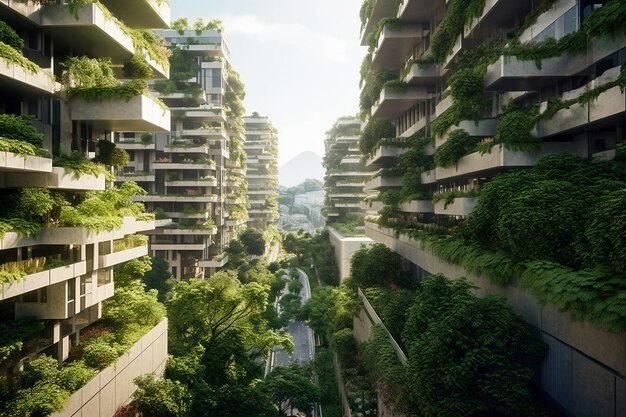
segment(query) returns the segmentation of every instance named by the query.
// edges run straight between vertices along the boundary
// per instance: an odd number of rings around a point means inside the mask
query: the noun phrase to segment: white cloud
[[[323,32],[313,30],[301,24],[291,23],[274,23],[261,20],[258,16],[249,14],[239,15],[225,14],[219,18],[223,20],[227,35],[231,34],[244,35],[253,38],[257,41],[267,43],[277,43],[297,47],[312,54],[316,52],[328,60],[337,63],[345,63],[349,46],[346,41]]]

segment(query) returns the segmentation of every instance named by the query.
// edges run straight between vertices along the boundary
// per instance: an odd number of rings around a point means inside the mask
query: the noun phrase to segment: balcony
[[[42,7],[31,18],[39,23],[41,27],[55,39],[55,45],[58,52],[76,55],[85,55],[95,57],[110,57],[114,64],[120,64],[131,58],[136,53],[131,36],[112,18],[104,6],[95,4],[81,4],[75,16],[68,12],[68,6],[54,5]],[[148,62],[157,76],[167,78],[168,72],[161,66],[147,57]],[[124,8],[128,7],[124,1]],[[132,3],[141,3],[141,0]]]
[[[52,167],[52,172],[40,173],[5,173],[5,182],[15,187],[38,187],[54,189],[73,190],[94,190],[101,191],[105,190],[106,181],[104,173],[97,176],[89,174],[83,174],[79,176],[73,172],[61,167]]]
[[[478,152],[473,153],[465,156],[460,159],[455,167],[441,168],[436,168],[436,176],[437,180],[441,180],[456,177],[472,177],[490,175],[513,168],[530,167],[534,166],[541,157],[552,154],[575,151],[573,143],[569,142],[549,142],[543,144],[543,148],[540,152],[532,153],[508,150],[501,144],[495,145],[492,149],[491,153],[482,155]]]
[[[478,121],[461,121],[458,125],[451,127],[442,137],[436,137],[435,144],[437,148],[444,144],[452,131],[459,129],[463,130],[473,137],[495,137],[497,126],[499,122],[499,119],[483,119]]]
[[[421,0],[403,0],[400,6],[397,16],[401,22],[413,22],[417,21],[422,22],[428,22],[430,19],[437,2],[424,2]]]
[[[151,167],[155,170],[215,170],[215,162],[198,162],[194,163],[170,162],[154,162]]]
[[[433,213],[435,210],[433,203],[429,200],[413,200],[406,203],[401,204],[399,210],[406,213]]]
[[[105,255],[99,255],[98,267],[101,268],[111,267],[140,257],[148,255],[148,245],[139,246],[120,251]]]
[[[204,154],[208,154],[208,148],[206,145],[180,144],[171,144],[165,146],[163,150],[166,153],[187,153]]]
[[[381,145],[376,151],[374,155],[367,159],[366,166],[376,168],[385,167],[395,163],[396,158],[401,155],[405,154],[410,149],[401,147],[393,146]]]
[[[372,70],[386,69],[391,70],[400,70],[405,63],[406,57],[410,56],[415,46],[420,42],[422,34],[422,26],[413,24],[403,24],[398,29],[392,28],[388,24],[384,27],[380,35],[377,47],[373,54],[371,66]]]
[[[156,250],[182,251],[202,251],[208,246],[204,243],[198,243],[200,244],[192,243],[152,243],[150,246],[151,250],[155,251]]]
[[[5,300],[29,292],[78,277],[86,273],[86,261],[80,261],[72,264],[27,275],[22,280],[11,283],[0,284],[0,300]]]
[[[151,143],[131,142],[125,142],[121,141],[119,142],[115,142],[116,146],[121,149],[128,150],[136,151],[149,150],[155,150],[155,143]]]
[[[136,28],[157,29],[168,29],[170,20],[170,6],[169,2],[165,1],[160,2],[161,4],[155,0],[138,0],[131,2],[124,0],[102,0],[102,2],[113,14],[121,19],[130,27]]]
[[[89,122],[99,129],[111,131],[170,131],[170,110],[164,107],[152,98],[146,95],[141,95],[129,99],[105,99],[94,101],[90,101],[77,97],[71,99],[72,120]]]
[[[402,177],[384,178],[379,176],[373,179],[372,179],[366,183],[364,187],[364,191],[379,190],[389,188],[398,188],[402,186],[403,181]]]
[[[161,195],[149,195],[138,197],[134,197],[133,200],[147,202],[176,202],[199,203],[215,203],[220,201],[220,197],[213,195],[171,195],[163,194]]]
[[[465,27],[464,34],[464,38],[480,39],[487,38],[494,27],[503,28],[511,28],[515,27],[516,19],[520,16],[526,16],[532,9],[532,4],[530,0],[519,0],[515,1],[503,0],[486,0],[484,8],[481,16],[471,22]]]
[[[23,156],[10,152],[0,151],[0,172],[17,172],[40,173],[48,173],[52,172],[52,159],[35,156]]]
[[[446,205],[446,202],[442,200],[434,204],[434,214],[444,215],[461,216],[467,217],[473,210],[476,206],[478,202],[478,197],[457,197],[450,203]]]
[[[206,107],[208,108],[191,108],[185,111],[184,117],[188,119],[200,119],[204,122],[218,122],[222,123],[226,122],[227,118],[225,113],[223,109],[218,107],[214,108]]]
[[[433,85],[441,81],[442,78],[446,72],[446,70],[437,64],[428,64],[424,66],[413,63],[410,68],[409,71],[404,80],[408,85],[413,86]]]
[[[395,17],[398,6],[397,0],[376,0],[370,17],[365,23],[361,32],[361,46],[368,46],[368,37],[371,32],[374,31],[380,20],[386,17]]]
[[[44,228],[39,234],[32,236],[27,236],[19,235],[14,232],[7,232],[0,240],[0,250],[21,247],[43,245],[77,245],[97,243],[108,240],[112,240],[124,238],[127,235],[151,230],[155,228],[155,221],[139,221],[132,217],[124,217],[121,227],[115,230],[100,232],[92,232],[85,228],[79,227],[60,227]]]
[[[192,219],[207,219],[208,215],[206,211],[202,212],[166,212],[167,217],[170,218],[181,219],[179,218]]]
[[[427,184],[431,184],[436,183],[437,179],[437,173],[436,169],[432,169],[421,174],[421,183],[425,185]]]
[[[166,180],[165,185],[169,187],[182,187],[189,186],[210,187],[217,187],[217,180],[215,179],[208,180],[202,179],[196,179],[194,180],[188,179],[184,180],[176,180],[170,181]]]
[[[407,111],[419,101],[424,101],[431,98],[432,94],[427,93],[426,87],[407,87],[404,91],[398,92],[388,88],[383,88],[378,101],[372,106],[371,117],[395,119]]]
[[[174,235],[189,236],[207,236],[216,235],[218,230],[215,226],[211,228],[185,228],[186,226],[179,224],[177,228],[171,228],[157,229],[154,234],[161,235],[176,236]]]
[[[215,140],[227,139],[228,135],[225,129],[221,129],[199,128],[201,127],[194,129],[186,129],[182,130],[181,135],[184,137],[191,137],[208,138],[208,139],[212,138]]]
[[[0,57],[0,82],[10,84],[21,89],[37,94],[53,94],[61,89],[61,85],[54,81],[54,77],[49,70],[40,69],[36,74],[27,69],[19,65],[9,61],[4,58]]]
[[[246,223],[246,220],[241,219],[239,220],[227,220],[225,221],[225,225],[231,227],[235,227]]]
[[[150,173],[138,172],[133,173],[125,173],[116,177],[116,181],[121,182],[129,181],[140,182],[155,182],[155,175]]]
[[[216,256],[211,259],[198,261],[198,265],[199,267],[208,268],[221,268],[225,266],[228,262],[229,258],[225,254],[221,254],[221,255]]]

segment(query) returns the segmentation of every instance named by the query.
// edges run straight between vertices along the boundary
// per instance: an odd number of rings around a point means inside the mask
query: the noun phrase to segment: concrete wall
[[[541,386],[545,393],[560,405],[570,416],[581,417],[626,417],[626,382],[624,378],[626,371],[626,333],[615,334],[586,322],[572,320],[570,312],[562,312],[550,305],[540,306],[530,293],[515,282],[503,288],[497,287],[486,279],[467,273],[463,268],[448,263],[420,248],[419,242],[406,236],[396,236],[395,231],[370,223],[366,223],[366,234],[377,242],[383,243],[402,256],[430,273],[441,273],[451,278],[466,277],[479,287],[475,292],[480,296],[497,295],[504,297],[514,310],[536,328],[539,336],[550,348],[541,371]]]
[[[360,249],[362,244],[368,246],[374,242],[369,237],[356,237],[352,238],[344,237],[332,227],[328,227],[330,238],[330,242],[335,250],[335,258],[338,266],[340,277],[342,281],[350,275],[350,265],[353,254]]]
[[[132,380],[138,376],[154,372],[160,375],[164,370],[168,354],[167,349],[167,320],[164,319],[141,339],[113,365],[103,370],[83,387],[72,395],[67,406],[63,411],[54,414],[50,417],[113,417],[117,409],[128,403],[136,388]]]

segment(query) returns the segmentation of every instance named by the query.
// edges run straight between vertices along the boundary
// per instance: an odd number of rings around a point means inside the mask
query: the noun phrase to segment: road
[[[275,348],[273,358],[272,367],[283,366],[287,366],[292,363],[306,364],[312,360],[314,353],[314,345],[313,332],[306,323],[299,320],[290,320],[287,328],[287,332],[292,335],[294,342],[295,349],[293,354],[289,354],[280,348]],[[311,297],[311,292],[307,275],[302,270],[298,269],[299,279],[303,286],[300,295],[302,299],[302,303],[306,302]]]

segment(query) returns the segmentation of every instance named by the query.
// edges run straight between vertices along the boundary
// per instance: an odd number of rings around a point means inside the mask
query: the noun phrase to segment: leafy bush
[[[367,124],[361,133],[359,144],[359,149],[363,155],[371,155],[376,149],[377,144],[382,140],[395,137],[395,127],[388,119],[372,119]]]
[[[337,355],[342,368],[343,369],[348,369],[354,367],[355,363],[356,346],[357,346],[355,338],[350,328],[345,328],[340,330],[339,330],[332,335],[331,342],[331,348]]]
[[[172,417],[170,416],[184,417],[190,415],[192,397],[185,385],[178,381],[173,381],[168,379],[156,380],[153,374],[136,377],[134,381],[138,388],[133,397],[133,404],[144,416],[159,417]]]
[[[533,337],[531,327],[522,317],[515,314],[502,298],[492,297],[479,298],[471,294],[471,285],[464,279],[452,281],[441,275],[433,275],[422,283],[415,302],[410,307],[407,323],[403,332],[403,340],[408,349],[408,359],[405,386],[408,392],[404,398],[408,401],[408,406],[426,416],[471,416],[492,413],[496,410],[502,410],[511,415],[539,415],[541,410],[531,388],[531,383],[546,351],[545,345]]]
[[[363,247],[354,254],[351,261],[351,278],[356,286],[370,287],[371,286],[382,286],[397,282],[398,274],[401,269],[401,256],[388,248],[384,244],[376,243],[368,247]]]
[[[435,164],[440,167],[449,167],[455,165],[462,157],[475,150],[477,144],[480,138],[472,137],[465,131],[461,129],[457,129],[450,133],[447,140],[439,147],[437,149],[435,153]]]
[[[1,42],[11,47],[20,53],[24,47],[24,42],[22,38],[13,30],[13,28],[6,23],[0,20],[0,42]]]
[[[69,363],[61,369],[58,374],[58,379],[61,386],[62,386],[70,392],[74,392],[83,386],[88,382],[96,375],[96,371],[86,365],[84,361],[80,360]]]
[[[2,138],[16,140],[25,142],[38,148],[42,146],[43,142],[43,135],[36,130],[34,126],[30,124],[27,118],[20,116],[9,114],[0,114],[0,137]]]
[[[118,350],[110,344],[104,341],[97,340],[86,345],[83,349],[83,359],[86,365],[95,369],[103,369],[114,363],[118,357]]]
[[[133,79],[149,79],[153,77],[153,71],[149,64],[146,61],[143,55],[135,54],[132,58],[124,63],[123,70],[125,77]]]
[[[18,51],[11,46],[4,43],[5,42],[0,41],[0,57],[12,63],[20,66],[32,73],[38,73],[42,70],[39,66],[22,55],[21,51]]]
[[[73,172],[76,177],[79,178],[83,175],[90,175],[97,176],[108,173],[108,172],[103,166],[90,161],[86,156],[78,151],[74,151],[69,155],[62,154],[54,158],[53,163],[54,166],[63,167],[67,171]]]

